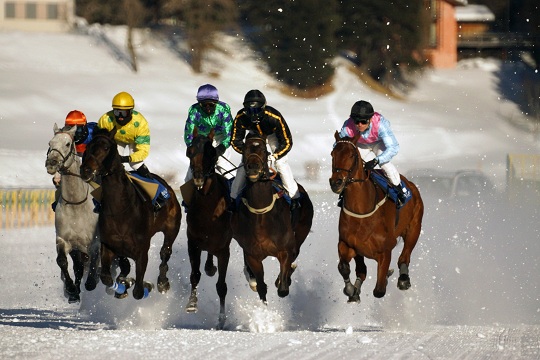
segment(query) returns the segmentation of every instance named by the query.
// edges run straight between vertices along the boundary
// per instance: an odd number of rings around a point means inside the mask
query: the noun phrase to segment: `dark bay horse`
[[[181,210],[180,205],[172,189],[164,180],[153,174],[154,178],[159,180],[167,189],[171,196],[162,209],[154,213],[152,202],[148,195],[143,193],[132,183],[125,170],[120,157],[114,137],[116,129],[112,131],[100,130],[95,132],[92,140],[87,146],[81,168],[81,177],[88,182],[97,176],[101,176],[102,182],[101,209],[98,222],[101,238],[101,280],[103,284],[116,290],[116,294],[125,294],[123,280],[129,272],[129,258],[134,260],[136,267],[136,275],[133,292],[133,298],[138,299],[145,297],[152,288],[152,284],[144,281],[148,260],[148,253],[152,236],[161,231],[164,235],[164,241],[160,251],[161,260],[157,284],[159,292],[163,293],[169,290],[170,284],[166,275],[173,244],[179,232],[181,220]],[[121,271],[117,282],[113,281],[111,274],[111,263],[117,256],[120,260]]]
[[[212,143],[214,135],[214,129],[206,136],[197,133],[199,129],[195,128],[193,134],[194,138],[191,144],[187,149],[186,154],[189,159],[195,189],[189,203],[189,210],[186,215],[189,259],[190,257],[191,271],[190,279],[191,285],[191,294],[186,308],[186,312],[197,312],[197,289],[201,276],[200,268],[202,251],[207,251],[208,255],[204,268],[207,275],[212,277],[218,269],[218,279],[216,289],[219,297],[220,305],[218,328],[222,329],[226,320],[225,309],[225,299],[227,292],[226,276],[230,255],[230,245],[232,238],[232,231],[230,221],[230,213],[227,209],[229,201],[229,190],[226,179],[223,175],[216,173],[215,167],[218,157],[217,152]],[[218,268],[213,263],[213,256],[217,257]]]
[[[98,281],[99,254],[100,242],[97,224],[98,216],[93,211],[94,205],[92,199],[90,185],[82,180],[80,176],[80,159],[76,152],[74,138],[76,127],[65,127],[61,129],[54,123],[54,136],[49,142],[49,148],[45,165],[49,174],[53,175],[58,172],[62,177],[60,184],[60,194],[55,212],[56,247],[57,253],[56,261],[61,270],[61,274],[64,284],[64,290],[68,298],[68,302],[73,303],[80,301],[80,285],[85,271],[85,260],[88,260],[88,275],[85,284],[86,290],[91,291],[96,287]],[[74,279],[69,275],[67,253],[72,259],[73,265]]]
[[[377,282],[372,294],[379,299],[386,294],[387,278],[393,273],[389,269],[393,249],[397,244],[397,238],[402,237],[404,246],[397,262],[400,274],[397,285],[400,290],[410,289],[409,267],[411,255],[420,235],[424,208],[422,199],[416,186],[401,175],[402,180],[412,192],[412,198],[398,211],[395,203],[389,200],[384,192],[370,178],[368,173],[364,169],[364,163],[357,146],[358,135],[354,138],[340,138],[337,130],[335,134],[335,146],[331,153],[332,159],[332,175],[330,185],[333,192],[343,195],[343,204],[339,220],[339,241],[338,246],[339,260],[338,269],[345,282],[344,294],[349,296],[349,302],[359,302],[360,288],[366,277],[367,269],[363,257],[377,260]],[[354,286],[350,280],[350,261],[354,258],[356,265],[356,280]]]
[[[247,185],[242,195],[242,202],[232,217],[233,236],[243,249],[245,261],[256,280],[256,289],[261,300],[266,304],[267,286],[264,281],[263,260],[269,256],[277,258],[280,264],[280,271],[275,283],[279,297],[284,297],[288,295],[291,282],[291,275],[296,267],[294,263],[299,254],[301,246],[311,230],[314,212],[312,203],[304,188],[298,184],[301,195],[299,212],[292,225],[290,206],[286,199],[282,197],[280,193],[276,193],[267,160],[269,153],[266,146],[266,138],[251,134],[246,137],[243,153],[243,163],[246,171]]]

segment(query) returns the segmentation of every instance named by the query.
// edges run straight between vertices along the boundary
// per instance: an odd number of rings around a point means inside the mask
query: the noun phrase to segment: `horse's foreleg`
[[[275,284],[278,289],[278,297],[286,297],[289,293],[289,287],[291,283],[292,263],[292,256],[290,256],[288,252],[282,250],[277,257],[280,263],[280,272],[276,280]]]
[[[106,247],[107,246],[101,245],[101,265],[100,278],[102,283],[108,288],[112,287],[114,283],[111,274],[111,269],[112,261],[115,255],[111,250]]]
[[[85,283],[85,288],[87,291],[91,291],[95,289],[97,285],[98,280],[99,254],[99,241],[94,241],[89,248],[89,258],[90,256],[89,270],[86,282]]]
[[[389,269],[391,258],[391,250],[381,254],[377,260],[377,280],[376,285],[373,291],[373,295],[377,298],[382,298],[385,294],[388,281],[388,276],[390,276],[393,271],[389,273]]]
[[[61,271],[61,276],[63,280],[64,284],[64,291],[68,298],[68,302],[72,303],[78,301],[79,293],[69,273],[68,265],[69,266],[68,260],[66,255],[67,249],[67,245],[63,239],[57,237],[56,240],[57,256],[56,261]]]
[[[80,250],[72,250],[70,253],[73,262],[74,280],[74,284],[77,290],[76,290],[79,295],[80,293],[80,284],[81,284],[84,273],[84,263],[82,254]]]
[[[169,280],[167,277],[167,273],[169,269],[168,264],[168,260],[169,262],[172,252],[172,245],[174,241],[174,237],[171,242],[170,236],[166,235],[162,246],[160,252],[160,256],[161,262],[159,266],[159,275],[157,281],[157,288],[160,293],[166,293],[170,289],[170,285]]]
[[[228,267],[230,256],[229,247],[223,251],[223,253],[217,256],[218,267],[219,269],[218,276],[218,280],[216,284],[216,288],[220,301],[220,309],[218,323],[218,329],[223,329],[225,322],[226,318],[225,309],[225,300],[227,292],[226,275]]]
[[[251,289],[256,292],[257,290],[257,284],[254,273],[253,272],[248,265],[244,253],[244,274],[248,282]]]
[[[188,253],[190,261],[191,269],[190,279],[191,287],[191,293],[187,304],[185,310],[189,313],[193,313],[198,311],[197,287],[200,281],[201,275],[200,269],[201,257],[202,252],[193,242],[188,239]]]
[[[412,227],[403,237],[404,244],[403,249],[398,259],[398,265],[400,276],[399,276],[397,285],[400,290],[408,290],[411,286],[409,274],[409,267],[411,254],[417,242],[420,235],[420,225],[415,227],[411,225]]]
[[[264,270],[263,265],[261,261],[246,254],[245,259],[247,264],[255,276],[257,284],[257,291],[262,302],[267,305],[267,301],[266,297],[267,293],[267,285],[264,281]]]
[[[350,274],[351,272],[349,263],[354,256],[353,250],[348,247],[345,243],[340,241],[338,245],[338,251],[339,257],[338,270],[342,277],[344,281],[345,285],[343,291],[344,294],[349,297],[348,302],[360,302],[359,293],[360,286],[357,288],[351,283],[350,278]]]
[[[136,273],[135,284],[133,290],[133,297],[137,300],[147,297],[152,288],[151,284],[144,281],[144,276],[147,268],[148,260],[148,251],[141,251],[140,256],[136,259],[135,263],[136,267]]]

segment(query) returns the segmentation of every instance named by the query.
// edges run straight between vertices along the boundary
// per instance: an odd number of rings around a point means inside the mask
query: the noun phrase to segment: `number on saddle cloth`
[[[371,171],[370,176],[374,183],[380,187],[389,197],[394,203],[399,204],[397,197],[397,191],[394,187],[389,184],[389,181],[383,173],[382,170],[376,169]],[[411,194],[410,190],[406,184],[402,180],[400,186],[406,188],[408,193]],[[403,207],[413,196],[408,196],[403,204],[397,207],[399,208]]]
[[[156,179],[152,179],[140,176],[136,171],[129,172],[129,174],[137,183],[152,199],[152,203],[154,207],[158,206],[160,208],[169,200],[171,196],[167,188]]]

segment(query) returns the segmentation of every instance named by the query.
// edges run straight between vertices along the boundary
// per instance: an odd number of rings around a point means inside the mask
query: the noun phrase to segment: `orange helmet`
[[[65,122],[65,125],[73,126],[76,125],[86,125],[87,123],[86,116],[82,112],[77,110],[73,110],[67,114]]]

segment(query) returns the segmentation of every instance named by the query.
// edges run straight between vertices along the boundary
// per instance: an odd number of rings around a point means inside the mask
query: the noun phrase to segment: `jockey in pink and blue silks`
[[[374,111],[372,106],[368,101],[359,100],[352,107],[350,116],[343,125],[340,131],[340,137],[353,137],[360,133],[357,144],[362,153],[362,157],[366,158],[365,151],[371,151],[375,154],[375,158],[365,163],[364,166],[366,170],[372,170],[375,166],[379,165],[396,190],[398,195],[398,201],[403,204],[410,195],[408,190],[404,187],[400,186],[401,182],[400,175],[396,168],[390,161],[399,152],[399,145],[390,126],[390,122],[379,113]]]

